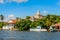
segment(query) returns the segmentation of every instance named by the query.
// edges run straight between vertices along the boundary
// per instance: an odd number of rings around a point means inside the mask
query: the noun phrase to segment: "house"
[[[51,26],[50,27],[50,31],[60,31],[60,23],[57,23]]]
[[[3,26],[2,30],[3,29],[14,29],[15,23],[19,20],[9,20],[7,23],[7,25]]]

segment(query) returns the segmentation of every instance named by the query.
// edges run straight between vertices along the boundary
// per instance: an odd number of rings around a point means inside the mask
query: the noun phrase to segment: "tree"
[[[0,28],[1,30],[4,25],[3,22],[0,22]]]
[[[20,17],[16,17],[16,20],[20,19],[18,18]]]
[[[25,16],[27,17],[25,18],[30,20],[30,16]]]
[[[31,22],[30,20],[21,19],[20,22],[18,22],[14,25],[17,26],[20,31],[24,31],[29,30]]]
[[[50,14],[47,15],[43,18],[42,19],[38,19],[35,21],[31,22],[30,20],[30,16],[26,16],[26,19],[21,19],[19,23],[18,21],[16,24],[21,31],[25,31],[30,29],[31,28],[36,28],[37,26],[41,26],[43,28],[47,28],[45,29],[49,30],[50,26],[55,24],[56,23],[60,22],[60,16],[56,15],[48,15]]]
[[[4,17],[1,13],[0,18],[0,20],[3,21]]]

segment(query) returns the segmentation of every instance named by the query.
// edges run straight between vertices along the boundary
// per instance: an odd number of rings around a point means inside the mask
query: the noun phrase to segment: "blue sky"
[[[60,0],[0,0],[0,14],[4,14],[2,15],[7,16],[13,14],[11,15],[15,15],[15,17],[20,17],[24,18],[26,16],[34,16],[32,15],[36,14],[37,10],[41,10],[40,11],[42,15],[53,14],[60,15]]]

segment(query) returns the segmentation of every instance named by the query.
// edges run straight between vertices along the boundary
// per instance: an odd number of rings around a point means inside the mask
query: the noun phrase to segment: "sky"
[[[12,16],[24,18],[26,16],[31,16],[35,15],[38,10],[39,10],[41,15],[53,14],[60,15],[60,0],[0,0],[0,14],[3,14],[5,16],[11,16],[12,14]]]

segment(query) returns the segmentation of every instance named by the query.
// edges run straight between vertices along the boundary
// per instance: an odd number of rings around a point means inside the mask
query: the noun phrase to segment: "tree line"
[[[41,19],[37,19],[37,20],[32,22],[30,19],[30,16],[26,16],[26,18],[24,19],[20,18],[16,18],[16,20],[20,19],[20,21],[15,23],[15,28],[19,29],[21,31],[27,31],[31,28],[36,28],[37,26],[41,26],[41,28],[44,28],[48,30],[50,27],[50,26],[55,24],[56,23],[60,23],[60,15],[53,15],[47,14],[49,15],[43,16],[45,17]],[[0,15],[0,21],[1,19],[0,24],[0,28],[1,28],[6,24],[3,22],[4,16],[2,15]]]
[[[29,30],[31,28],[36,28],[37,26],[41,26],[41,28],[45,28],[45,29],[49,30],[50,26],[56,24],[54,23],[59,23],[60,21],[60,15],[51,15],[47,14],[49,15],[43,16],[45,17],[41,19],[37,19],[37,20],[32,22],[30,19],[29,21],[30,17],[31,16],[26,16],[26,19],[20,19],[20,22],[17,22],[16,25],[20,30]]]

